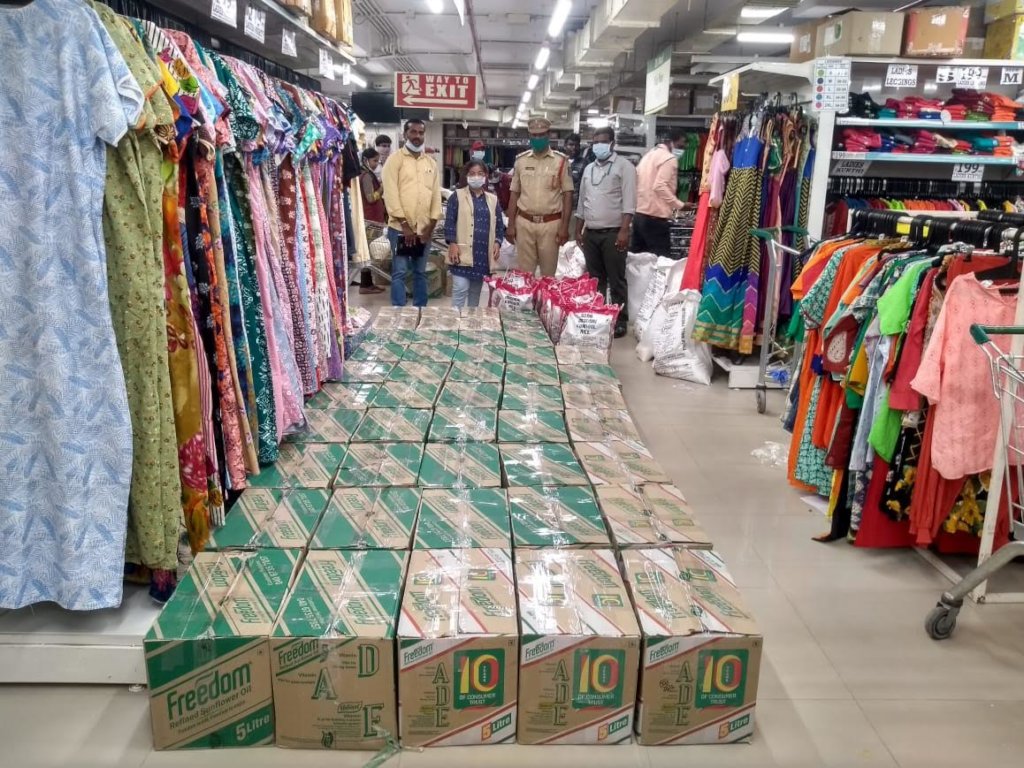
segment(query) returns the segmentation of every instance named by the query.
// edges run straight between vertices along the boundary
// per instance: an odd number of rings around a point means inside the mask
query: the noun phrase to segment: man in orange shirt
[[[637,167],[637,184],[638,196],[632,236],[631,250],[638,253],[643,252],[670,257],[670,221],[678,211],[690,209],[694,206],[679,200],[676,196],[678,176],[678,160],[686,144],[686,131],[680,128],[674,128],[667,142],[659,144],[644,155]]]

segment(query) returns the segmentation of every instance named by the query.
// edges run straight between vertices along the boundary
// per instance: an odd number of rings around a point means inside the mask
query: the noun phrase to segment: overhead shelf
[[[917,119],[879,118],[875,119],[839,117],[836,121],[837,125],[845,126],[891,128],[897,129],[906,128],[930,128],[950,130],[993,130],[1024,131],[1024,121],[1016,122],[945,121],[929,119]]]
[[[852,160],[870,162],[892,162],[922,164],[973,164],[1010,167],[1017,165],[1017,161],[1013,158],[989,156],[924,154],[869,152],[865,153],[840,151],[833,151],[832,160]]]

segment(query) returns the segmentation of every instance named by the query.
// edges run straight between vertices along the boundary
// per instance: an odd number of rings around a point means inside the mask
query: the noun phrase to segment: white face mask
[[[684,153],[684,149],[674,148],[672,149],[672,153],[676,158],[681,157]]]
[[[470,188],[475,189],[479,189],[483,188],[486,183],[486,178],[482,176],[469,176],[467,179],[467,183]]]
[[[412,152],[417,154],[422,152],[424,147],[423,143],[417,144],[410,141],[407,141],[405,145],[408,150]]]
[[[481,161],[485,158],[485,151],[475,151],[471,153],[471,159]]]

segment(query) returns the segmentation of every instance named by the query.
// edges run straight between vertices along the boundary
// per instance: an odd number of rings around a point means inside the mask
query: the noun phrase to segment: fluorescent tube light
[[[788,44],[792,43],[794,36],[792,32],[759,32],[750,31],[737,33],[736,40],[741,43],[768,44]]]
[[[362,77],[358,75],[353,72],[348,75],[348,79],[350,83],[364,89],[367,87],[367,81]]]
[[[527,89],[531,91],[535,89],[539,81],[539,74],[532,74],[528,80]]]
[[[763,20],[771,18],[785,11],[786,7],[766,6],[746,6],[741,10],[740,17],[743,19],[748,19]]]
[[[426,0],[427,7],[431,12],[435,14],[441,14],[444,10],[444,0]]]
[[[551,52],[549,47],[545,46],[540,49],[540,50],[537,56],[534,66],[536,70],[542,70],[547,65]]]
[[[561,32],[572,8],[572,4],[571,0],[558,0],[551,17],[548,29],[548,36],[555,39]]]

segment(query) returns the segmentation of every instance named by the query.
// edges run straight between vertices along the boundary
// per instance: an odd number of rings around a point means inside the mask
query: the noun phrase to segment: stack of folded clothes
[[[940,120],[943,107],[942,101],[935,99],[929,99],[917,96],[908,96],[901,99],[887,99],[884,108],[887,113],[891,113],[892,117],[908,119],[931,119]]]
[[[954,89],[953,94],[946,104],[947,111],[954,107],[961,107],[966,111],[963,119],[978,121],[1009,122],[1016,121],[1022,109],[1022,105],[1010,98],[999,94],[963,89]]]
[[[1013,157],[1016,145],[1011,137],[994,135],[965,135],[927,130],[891,131],[866,128],[843,128],[837,148],[849,152],[865,152],[966,155]]]

